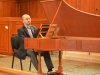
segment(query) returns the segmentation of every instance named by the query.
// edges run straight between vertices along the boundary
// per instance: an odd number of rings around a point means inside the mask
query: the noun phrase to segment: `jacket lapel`
[[[23,29],[26,36],[26,37],[30,37],[28,33],[27,29],[23,24]]]
[[[34,35],[35,31],[33,27],[34,26],[31,26],[31,30],[33,35]]]

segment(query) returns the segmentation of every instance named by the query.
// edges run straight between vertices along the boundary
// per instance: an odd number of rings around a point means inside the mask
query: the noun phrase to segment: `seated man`
[[[31,38],[36,38],[37,34],[37,28],[35,26],[31,25],[31,19],[29,15],[28,14],[24,14],[22,17],[23,22],[23,26],[19,29],[18,30],[18,35],[20,39],[21,37],[21,48],[24,49],[24,43],[23,39],[26,37]],[[48,69],[48,73],[54,72],[53,67],[54,69],[54,67],[52,63],[50,55],[48,51],[44,51],[46,52],[42,52],[42,54],[44,58],[46,65]],[[38,53],[31,49],[26,51],[27,53],[27,55],[29,55],[34,66],[36,70],[38,70],[38,66],[37,55]]]

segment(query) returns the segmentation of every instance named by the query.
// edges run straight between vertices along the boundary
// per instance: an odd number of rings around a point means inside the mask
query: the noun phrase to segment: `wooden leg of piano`
[[[57,73],[60,75],[68,75],[65,73],[63,73],[62,60],[62,54],[60,50],[59,52],[59,64]]]
[[[59,51],[59,64],[58,69],[58,73],[62,73],[63,72],[62,63],[62,58],[61,51]]]
[[[41,52],[39,50],[38,55],[38,74],[42,74],[41,63]]]

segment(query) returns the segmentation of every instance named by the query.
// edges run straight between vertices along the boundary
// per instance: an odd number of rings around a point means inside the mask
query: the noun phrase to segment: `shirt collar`
[[[27,28],[30,28],[31,26],[32,25],[29,26],[25,24],[23,25]]]

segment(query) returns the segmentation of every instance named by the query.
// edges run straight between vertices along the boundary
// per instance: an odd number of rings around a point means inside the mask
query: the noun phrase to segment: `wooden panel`
[[[40,18],[46,18],[46,15],[42,6],[39,0],[38,3],[37,8],[38,6],[37,11],[37,17]]]
[[[90,52],[95,51],[93,52],[98,51],[99,53],[100,49],[100,41],[98,40],[93,41],[89,40],[85,40],[87,41],[82,41],[82,49],[85,50],[90,50]]]
[[[29,7],[29,13],[32,17],[43,18],[45,17],[45,12],[44,14],[43,7],[41,5],[39,0],[30,0]]]
[[[76,50],[76,40],[71,40],[64,39],[60,40],[61,42],[60,41],[61,50]]]
[[[29,11],[31,16],[36,18],[37,17],[37,13],[39,8],[38,7],[38,1],[36,0],[30,0]]]
[[[86,52],[84,51],[91,52],[100,52],[100,37],[99,39],[97,38],[92,38],[78,37],[73,37],[75,38],[71,37],[67,37],[66,39],[55,39],[45,38],[41,38],[33,39],[35,38],[31,39],[33,38],[28,38],[23,41],[27,41],[25,43],[26,48],[25,46],[26,49],[30,48],[34,48],[32,49],[36,48],[38,50],[45,51],[43,50],[48,51],[53,50],[53,51],[57,50],[55,51],[65,51],[63,50],[68,51],[82,51]],[[36,44],[37,45],[34,44],[35,42]],[[33,44],[35,45],[32,45]]]
[[[21,0],[19,1],[20,7],[20,16],[22,16],[24,14],[29,14],[29,0]]]
[[[2,54],[10,52],[8,50],[8,44],[9,46],[8,42],[9,32],[9,28],[6,27],[9,27],[8,22],[6,21],[1,22],[0,20],[0,53],[4,53]]]
[[[20,3],[20,16],[24,14],[29,14],[31,17],[36,18],[45,18],[45,14],[43,10],[43,7],[41,5],[39,0],[21,0]]]
[[[25,41],[24,40],[25,45],[25,47],[24,45],[25,49],[32,49],[32,48],[33,46],[34,48],[33,47],[34,50],[38,50],[39,48],[39,39],[36,40],[32,38],[31,39],[30,37],[31,41],[27,41],[30,39],[26,38],[24,39]],[[33,43],[34,42],[36,43]],[[28,44],[29,43],[31,44]]]
[[[22,22],[20,21],[16,21],[14,22],[15,21],[11,22],[12,26],[12,34],[17,34],[17,29],[18,29],[22,27]]]
[[[40,39],[40,48],[39,49],[44,51],[48,51],[59,50],[60,44],[59,46],[59,41],[61,40],[57,39],[53,40],[55,39]]]
[[[16,16],[14,17],[19,16],[19,8],[18,4],[16,0],[8,0],[10,1],[6,0],[0,0],[0,9],[1,13],[0,11],[0,17],[11,17]]]

